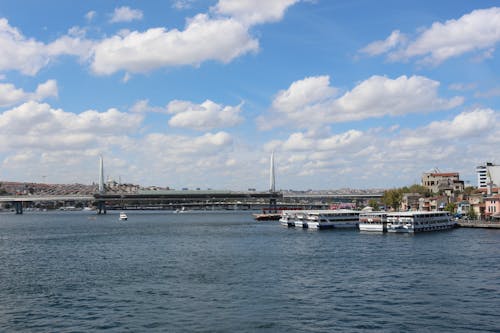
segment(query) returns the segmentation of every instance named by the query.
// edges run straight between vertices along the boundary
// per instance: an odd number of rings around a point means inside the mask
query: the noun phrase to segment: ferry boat
[[[383,232],[387,231],[387,212],[372,211],[367,212],[361,212],[359,216],[359,230],[364,231]]]
[[[316,210],[308,211],[305,223],[303,227],[313,229],[343,228],[358,228],[359,220],[359,211],[345,209],[340,209],[338,210]]]
[[[425,232],[443,230],[454,228],[457,224],[452,219],[450,213],[446,211],[432,211],[428,212],[420,211],[411,211],[407,212],[401,212],[387,213],[387,232],[404,233]]]
[[[119,216],[119,220],[122,221],[124,221],[128,219],[128,217],[125,212],[120,212]]]

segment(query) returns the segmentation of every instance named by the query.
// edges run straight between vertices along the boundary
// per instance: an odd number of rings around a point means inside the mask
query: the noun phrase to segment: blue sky
[[[463,179],[475,185],[475,166],[486,161],[499,162],[500,127],[498,123],[500,94],[499,63],[496,48],[500,40],[500,8],[490,1],[394,1],[258,0],[70,1],[3,0],[0,4],[0,180],[87,184],[97,181],[99,154],[104,156],[107,178],[144,185],[227,189],[268,188],[269,155],[275,150],[278,189],[390,188],[419,182],[422,173],[438,167],[441,171],[459,171]]]

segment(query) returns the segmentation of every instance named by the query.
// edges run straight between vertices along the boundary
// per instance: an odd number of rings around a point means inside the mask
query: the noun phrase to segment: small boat
[[[124,221],[128,219],[128,217],[125,212],[120,212],[119,219],[119,220]]]

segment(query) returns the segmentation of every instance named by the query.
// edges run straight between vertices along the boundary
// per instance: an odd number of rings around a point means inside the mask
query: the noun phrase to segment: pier
[[[496,229],[500,229],[500,222],[495,221],[477,220],[460,220],[456,223],[459,227],[468,228],[483,228]]]

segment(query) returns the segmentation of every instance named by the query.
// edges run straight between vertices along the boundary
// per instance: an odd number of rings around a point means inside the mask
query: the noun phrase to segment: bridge
[[[333,202],[365,202],[370,199],[380,199],[383,195],[379,193],[367,194],[336,194],[284,193],[276,191],[272,192],[243,191],[189,190],[178,191],[174,190],[166,190],[164,191],[140,191],[136,193],[96,193],[92,195],[30,195],[0,196],[0,204],[10,204],[18,215],[23,213],[23,207],[28,207],[37,204],[60,203],[63,208],[68,204],[72,205],[76,204],[95,207],[98,213],[106,214],[107,209],[118,209],[122,210],[135,209],[160,209],[175,210],[184,207],[188,209],[221,209],[244,208],[248,209],[259,208],[275,209],[279,206],[291,208],[326,208]],[[54,204],[51,207],[56,208]]]
[[[106,213],[107,208],[114,209],[176,209],[184,207],[197,209],[238,207],[257,208],[255,207],[267,208],[275,211],[278,205],[289,208],[327,208],[330,203],[339,202],[358,202],[382,198],[382,193],[343,194],[327,193],[285,193],[275,190],[275,184],[274,151],[270,161],[270,186],[268,192],[246,191],[188,190],[177,191],[173,190],[142,190],[132,193],[107,193],[104,181],[104,172],[102,155],[99,162],[99,175],[98,192],[90,195],[24,195],[0,196],[0,203],[12,205],[15,209],[16,214],[22,214],[25,206],[48,203],[76,204],[96,207],[99,214]],[[54,204],[51,208],[56,208]]]
[[[64,204],[69,203],[82,203],[96,207],[99,214],[106,213],[107,208],[122,209],[142,209],[146,208],[163,209],[174,209],[184,207],[200,208],[205,207],[232,207],[236,205],[251,207],[256,206],[262,206],[271,207],[276,205],[277,201],[282,198],[281,192],[255,192],[219,191],[210,190],[206,191],[182,191],[168,190],[166,191],[140,191],[137,193],[98,193],[86,196],[78,195],[32,195],[0,196],[0,203],[12,205],[15,209],[16,214],[23,214],[23,207],[35,204],[60,202]]]

